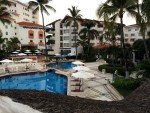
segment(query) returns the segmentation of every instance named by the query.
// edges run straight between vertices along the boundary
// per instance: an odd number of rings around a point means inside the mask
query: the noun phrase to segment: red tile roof
[[[41,29],[42,25],[36,23],[26,22],[19,22],[16,24],[20,24],[18,25],[22,26],[35,27],[40,27]]]
[[[97,44],[99,45],[95,45],[94,48],[101,49],[111,46],[110,44]]]

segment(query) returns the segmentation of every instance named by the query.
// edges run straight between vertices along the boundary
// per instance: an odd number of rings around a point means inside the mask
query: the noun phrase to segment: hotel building
[[[36,23],[39,23],[39,16],[38,14],[34,14],[32,13],[33,9],[28,9],[28,5],[24,4],[17,0],[9,0],[11,4],[11,6],[9,7],[7,7],[7,13],[8,11],[11,15],[11,17],[12,19],[10,24],[4,23],[6,24],[0,23],[1,28],[0,28],[3,34],[3,37],[8,39],[9,41],[9,38],[17,37],[20,41],[21,43],[20,47],[26,46],[29,47],[29,46],[34,47],[37,49],[44,49],[44,40],[42,26]]]
[[[71,54],[71,55],[75,55],[76,51],[75,46],[75,38],[79,39],[79,37],[77,33],[76,35],[74,31],[74,27],[73,22],[70,26],[66,26],[66,22],[65,24],[64,20],[67,17],[64,17],[64,19],[59,19],[47,25],[49,27],[51,27],[55,29],[54,34],[55,44],[50,47],[55,51],[51,52],[51,54],[56,53],[60,53],[64,55]],[[95,20],[92,21],[95,21],[97,24],[91,29],[96,29],[101,35],[103,32],[103,22]],[[85,27],[81,25],[81,22],[86,19],[80,19],[78,22],[78,30],[75,26],[75,31],[76,29],[78,34],[79,32],[82,28],[83,28]],[[100,44],[99,43],[99,39],[97,38],[98,39],[91,40],[91,44],[94,45]],[[82,52],[82,47],[80,46],[78,46],[77,52],[78,54]]]

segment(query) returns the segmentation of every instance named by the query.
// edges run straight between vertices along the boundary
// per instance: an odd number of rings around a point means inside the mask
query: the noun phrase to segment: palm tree
[[[10,13],[6,11],[8,9],[4,6],[10,6],[11,5],[9,1],[5,0],[1,0],[0,3],[0,20],[3,24],[6,23],[10,23],[12,19]]]
[[[4,44],[5,40],[3,37],[2,39],[3,35],[1,29],[0,31],[0,51],[2,48],[2,44]]]
[[[139,0],[137,0],[137,10],[138,14],[136,18],[137,24],[139,26],[140,30],[140,32],[143,38],[144,46],[146,54],[146,58],[149,59],[149,51],[146,43],[145,36],[146,38],[145,34],[146,36],[147,26],[149,25],[149,21],[150,17],[147,16],[150,14],[147,14],[147,10],[144,8],[148,8],[147,5],[148,1],[147,3],[147,0],[143,0],[142,4],[139,4]],[[150,2],[149,3],[150,5]]]
[[[34,8],[33,13],[34,14],[36,14],[39,10],[41,13],[43,25],[44,36],[45,44],[45,52],[47,57],[47,48],[46,43],[45,30],[44,23],[45,25],[44,16],[43,14],[46,13],[48,15],[50,15],[48,11],[48,9],[53,11],[56,12],[56,10],[51,6],[47,4],[51,1],[53,0],[37,0],[35,1],[29,1],[28,4],[29,4],[28,8]]]
[[[74,27],[74,31],[73,29],[75,36],[75,41],[76,55],[76,60],[77,58],[77,38],[76,33],[77,35],[77,30],[75,28],[79,29],[78,28],[78,21],[77,23],[78,19],[79,19],[83,16],[80,14],[80,10],[77,10],[79,9],[75,6],[72,6],[72,8],[68,8],[68,9],[70,12],[70,16],[66,16],[68,17],[64,20],[67,24],[67,27],[69,25],[73,22]]]
[[[121,30],[121,44],[123,56],[124,61],[125,65],[126,77],[127,78],[129,77],[129,73],[128,68],[127,61],[125,53],[124,37],[123,26],[123,17],[125,12],[126,12],[132,16],[133,16],[137,15],[136,8],[137,10],[136,4],[136,0],[107,0],[106,2],[98,7],[97,12],[96,12],[98,17],[101,18],[105,16],[103,15],[108,15],[110,18],[111,19],[115,21],[117,18],[118,17],[120,18]]]
[[[82,23],[80,24],[83,26],[85,26],[85,28],[81,29],[79,33],[79,35],[82,35],[86,37],[87,38],[88,46],[88,55],[90,52],[89,50],[90,46],[90,40],[97,38],[99,36],[99,32],[97,30],[93,29],[90,28],[95,27],[96,23],[94,21],[86,20]]]
[[[9,42],[11,47],[11,51],[14,51],[18,46],[19,43],[20,45],[20,42],[18,38],[16,37],[12,37],[14,38],[10,38]]]

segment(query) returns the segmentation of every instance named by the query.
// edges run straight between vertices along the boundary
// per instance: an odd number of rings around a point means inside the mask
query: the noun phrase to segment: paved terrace
[[[122,100],[123,98],[110,83],[112,80],[112,74],[107,73],[103,73],[98,70],[98,66],[105,63],[103,60],[99,60],[101,61],[90,63],[86,63],[85,66],[90,68],[91,69],[90,73],[93,73],[95,76],[95,78],[89,79],[81,79],[80,78],[81,82],[77,79],[71,76],[71,75],[73,72],[73,70],[65,71],[61,71],[63,70],[56,69],[56,73],[64,74],[64,75],[68,76],[68,93],[66,94],[73,96],[77,96],[79,97],[92,99],[97,100],[104,100],[111,101]],[[79,90],[80,88],[80,92]]]

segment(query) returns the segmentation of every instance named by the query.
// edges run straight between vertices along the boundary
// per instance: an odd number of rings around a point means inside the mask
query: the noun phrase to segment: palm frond
[[[53,12],[57,12],[56,11],[53,7],[49,5],[45,5],[46,8],[53,11]]]

